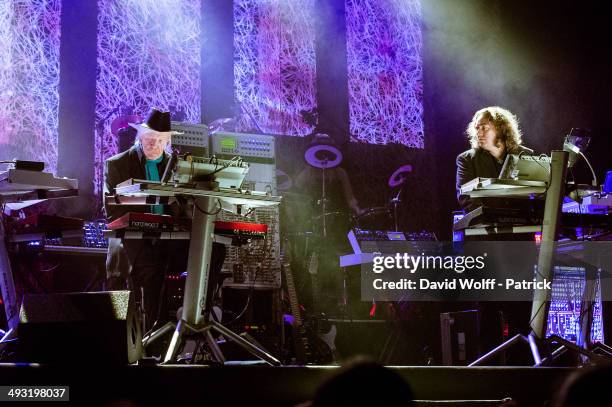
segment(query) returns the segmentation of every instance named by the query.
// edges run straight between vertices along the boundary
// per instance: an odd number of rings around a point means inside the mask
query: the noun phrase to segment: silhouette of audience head
[[[559,407],[598,406],[612,406],[612,392],[609,391],[609,387],[612,382],[612,364],[604,364],[594,367],[584,368],[579,370],[570,376],[568,378],[563,385],[554,406]]]
[[[316,393],[311,405],[315,407],[333,406],[388,405],[413,406],[413,394],[409,385],[399,374],[392,370],[376,363],[365,359],[356,359],[346,365],[335,375],[320,386]]]

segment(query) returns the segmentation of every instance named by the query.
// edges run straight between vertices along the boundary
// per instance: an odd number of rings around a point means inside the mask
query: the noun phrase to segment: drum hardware
[[[282,191],[285,193],[290,192],[288,191],[293,185],[293,180],[288,174],[281,170],[277,168],[278,169],[275,169],[277,184],[277,190]]]
[[[327,202],[326,189],[326,169],[331,169],[339,166],[343,158],[343,154],[330,137],[326,134],[316,133],[313,138],[313,141],[304,154],[305,161],[311,166],[322,170],[322,193],[321,198],[317,202],[321,207],[322,229],[322,236],[327,238],[327,213],[326,206]]]
[[[120,130],[124,129],[129,127],[129,123],[137,123],[141,121],[140,115],[130,114],[124,114],[126,115],[117,116],[111,123],[111,133],[116,136],[118,136]]]
[[[405,174],[412,172],[412,167],[409,163],[401,166],[394,171],[390,177],[388,181],[389,187],[393,188],[400,187],[396,195],[390,202],[393,208],[394,231],[399,231],[397,212],[397,208],[401,200],[401,196],[406,180]]]
[[[390,200],[393,207],[394,231],[395,229],[395,231],[399,230],[398,224],[397,213],[397,208],[398,204],[401,202],[401,196],[402,188],[400,188],[396,196]]]
[[[378,207],[372,207],[365,210],[360,214],[352,217],[352,222],[354,227],[362,229],[388,229],[392,226],[388,223],[392,216],[392,214],[388,206],[382,206]]]

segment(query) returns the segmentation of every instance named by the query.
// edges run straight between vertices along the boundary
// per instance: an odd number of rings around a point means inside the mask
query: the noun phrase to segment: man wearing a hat
[[[161,292],[165,275],[169,268],[185,270],[188,251],[187,241],[177,241],[146,239],[140,240],[111,238],[109,242],[109,247],[106,264],[108,289],[124,289],[127,281],[129,289],[133,289],[144,306],[146,327],[150,328],[152,323],[160,317]],[[115,205],[108,205],[107,198],[118,184],[131,178],[159,181],[168,161],[171,157],[169,144],[172,134],[181,134],[171,131],[170,112],[162,112],[154,108],[143,123],[136,124],[130,123],[137,131],[135,143],[131,148],[106,160],[104,167],[104,190],[105,208],[108,222],[113,221],[128,212],[149,212],[159,214],[170,214],[175,216],[188,215],[179,213],[178,208],[164,205],[139,206]]]

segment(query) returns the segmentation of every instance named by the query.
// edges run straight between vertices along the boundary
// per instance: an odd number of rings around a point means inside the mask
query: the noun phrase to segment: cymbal
[[[343,156],[342,152],[337,147],[329,145],[315,145],[308,148],[304,155],[306,162],[313,167],[321,169],[329,169],[337,167],[342,162]]]
[[[231,124],[235,124],[235,119],[233,118],[220,118],[211,122],[208,126],[209,131],[210,133],[214,133],[221,130],[224,130],[225,127]]]
[[[412,172],[412,167],[409,163],[396,169],[390,177],[387,184],[391,187],[397,187],[403,184],[406,180],[405,174]]]
[[[293,185],[293,181],[291,177],[286,173],[280,169],[276,169],[277,189],[280,191],[286,191],[292,187]]]
[[[116,117],[111,123],[111,131],[113,135],[117,136],[120,129],[130,126],[129,123],[138,123],[142,121],[139,115],[133,115],[124,115]]]

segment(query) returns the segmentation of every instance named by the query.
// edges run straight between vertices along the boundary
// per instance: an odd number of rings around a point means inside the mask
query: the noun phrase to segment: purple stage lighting
[[[0,155],[5,159],[15,158],[45,162],[47,171],[55,172],[57,167],[58,149],[59,74],[60,22],[61,0],[18,1],[5,0],[0,2]]]
[[[110,128],[112,120],[122,114],[122,110],[132,110],[143,118],[151,107],[184,112],[184,121],[200,123],[200,64],[201,34],[200,1],[194,0],[177,1],[173,0],[134,0],[126,1],[98,0],[98,74],[96,87],[95,180],[95,190],[99,195],[102,176],[102,164],[105,159],[118,152],[118,143]]]
[[[234,0],[234,73],[235,97],[239,111],[238,130],[297,136],[304,136],[311,133],[315,127],[305,121],[299,111],[309,111],[316,107],[315,18],[315,0],[288,1],[266,0]]]
[[[377,144],[398,143],[415,148],[424,148],[423,101],[423,71],[421,51],[422,45],[420,0],[346,0],[347,52],[351,141]]]

